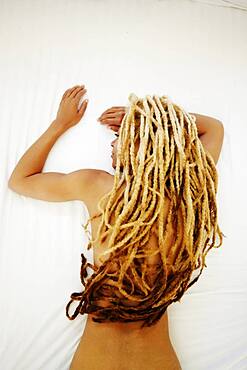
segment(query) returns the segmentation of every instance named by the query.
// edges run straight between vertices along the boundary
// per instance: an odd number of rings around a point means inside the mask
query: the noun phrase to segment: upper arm
[[[214,128],[205,133],[200,136],[199,137],[200,140],[205,150],[208,151],[214,160],[215,164],[217,164],[221,151],[223,143],[224,135],[224,128],[223,124],[219,121],[218,121]]]
[[[81,169],[67,174],[55,172],[47,172],[35,174],[18,180],[9,181],[8,186],[9,188],[18,193],[29,197],[41,200],[57,202],[76,200],[80,200],[88,204],[91,198],[98,190],[102,177],[102,173],[106,172],[95,169]]]

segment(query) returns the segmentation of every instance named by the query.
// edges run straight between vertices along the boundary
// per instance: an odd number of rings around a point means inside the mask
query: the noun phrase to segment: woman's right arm
[[[203,145],[206,150],[210,153],[214,160],[216,165],[221,151],[224,135],[224,127],[221,121],[211,117],[199,114],[193,113],[189,113],[196,117],[196,124],[199,138]],[[124,106],[112,107],[106,110],[98,119],[102,124],[106,125],[114,131],[118,132],[123,118],[126,112],[126,107]]]
[[[224,135],[224,127],[221,121],[211,117],[195,113],[189,113],[196,117],[196,124],[198,132],[198,136],[203,145],[204,149],[205,149],[210,153],[214,160],[216,165],[219,158],[223,143]]]

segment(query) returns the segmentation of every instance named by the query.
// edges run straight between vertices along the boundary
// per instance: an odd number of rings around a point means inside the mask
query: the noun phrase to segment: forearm
[[[10,177],[8,184],[15,182],[15,181],[34,174],[42,172],[45,163],[49,153],[58,138],[63,134],[64,131],[57,123],[55,119],[50,125],[46,131],[38,138],[24,154],[21,158],[17,164]]]
[[[218,120],[218,119],[196,113],[188,113],[194,115],[196,118],[196,124],[198,132],[198,136],[200,136],[209,132],[212,132],[222,125],[221,121]]]

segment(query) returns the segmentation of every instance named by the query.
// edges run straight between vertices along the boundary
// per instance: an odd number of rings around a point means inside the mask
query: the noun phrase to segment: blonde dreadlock
[[[122,121],[119,133],[116,168],[113,189],[101,198],[98,204],[99,214],[89,218],[84,228],[86,228],[90,220],[103,215],[96,239],[89,242],[87,250],[91,248],[99,237],[102,243],[111,230],[108,249],[102,255],[110,253],[110,257],[98,267],[86,262],[86,259],[82,253],[81,281],[85,288],[82,293],[73,293],[66,307],[66,316],[72,321],[79,313],[94,313],[93,322],[125,322],[144,321],[141,327],[154,325],[161,317],[172,302],[179,301],[187,289],[197,281],[203,270],[207,253],[212,247],[217,248],[222,245],[224,235],[218,226],[216,196],[218,184],[218,176],[213,158],[203,147],[199,138],[195,122],[196,117],[185,112],[180,106],[173,104],[167,96],[147,96],[141,100],[134,94],[129,95],[130,106]],[[158,239],[160,259],[161,263],[157,266],[156,278],[152,287],[147,283],[148,270],[145,257],[156,254],[147,250],[147,245],[154,222],[158,222]],[[168,224],[177,229],[175,242],[169,253],[175,252],[179,239],[179,230],[183,226],[183,232],[181,247],[174,258],[171,271],[168,275],[166,241]],[[67,313],[72,300],[80,300],[79,304],[72,316]],[[189,284],[192,272],[201,266],[200,274]],[[85,284],[87,265],[95,271]],[[170,199],[168,216],[165,221],[165,197]],[[99,306],[103,298],[107,299],[108,307]],[[113,274],[110,267],[115,263],[119,267]],[[116,218],[114,225],[109,224],[113,212]],[[126,185],[118,197],[117,193],[125,181]],[[134,150],[137,140],[139,144],[137,156]],[[101,208],[102,202],[108,199],[105,209]],[[177,216],[179,208],[182,214],[182,222]],[[219,245],[215,245],[217,233],[220,239]],[[119,171],[122,164],[123,172]],[[133,303],[125,305],[126,301]]]

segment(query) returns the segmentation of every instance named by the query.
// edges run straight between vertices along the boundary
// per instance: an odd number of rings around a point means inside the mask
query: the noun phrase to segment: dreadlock
[[[214,161],[209,152],[205,150],[198,136],[195,116],[184,111],[182,107],[175,104],[166,96],[147,96],[140,100],[135,94],[129,94],[130,106],[122,121],[119,132],[116,169],[112,191],[103,196],[98,203],[98,208],[101,212],[87,220],[85,231],[90,220],[103,215],[96,239],[89,242],[87,250],[94,246],[98,237],[102,243],[111,231],[108,249],[100,255],[111,254],[99,267],[86,262],[86,258],[81,254],[82,261],[80,277],[84,288],[84,292],[71,294],[71,299],[66,308],[66,316],[72,321],[79,313],[93,313],[95,322],[125,322],[143,321],[141,327],[154,325],[162,316],[172,302],[179,301],[187,289],[197,281],[206,265],[205,258],[211,247],[217,248],[222,245],[224,235],[218,225],[216,196],[218,184],[218,176]],[[154,255],[158,251],[161,262],[155,266],[156,271],[154,284],[148,284],[149,271],[145,257]],[[169,252],[174,254],[171,269],[168,274],[168,253],[166,245],[169,224],[175,231],[175,241]],[[154,252],[146,249],[153,223],[157,224],[158,249]],[[72,300],[81,301],[71,317],[68,312]],[[200,274],[189,283],[193,271],[201,267]],[[86,270],[87,266],[95,271],[86,282],[84,280],[88,275]],[[165,198],[170,200],[168,214],[165,219]],[[125,182],[126,185],[117,197],[117,192]],[[137,156],[134,150],[137,141],[139,144]],[[217,233],[220,239],[219,245],[215,245]],[[114,213],[115,223],[111,225],[110,220]],[[175,249],[182,237],[181,248]],[[104,210],[101,202],[108,200]],[[114,271],[110,268],[114,265],[119,267]],[[100,305],[105,298],[107,305]],[[182,217],[177,217],[179,209]],[[122,164],[123,172],[119,171]]]

